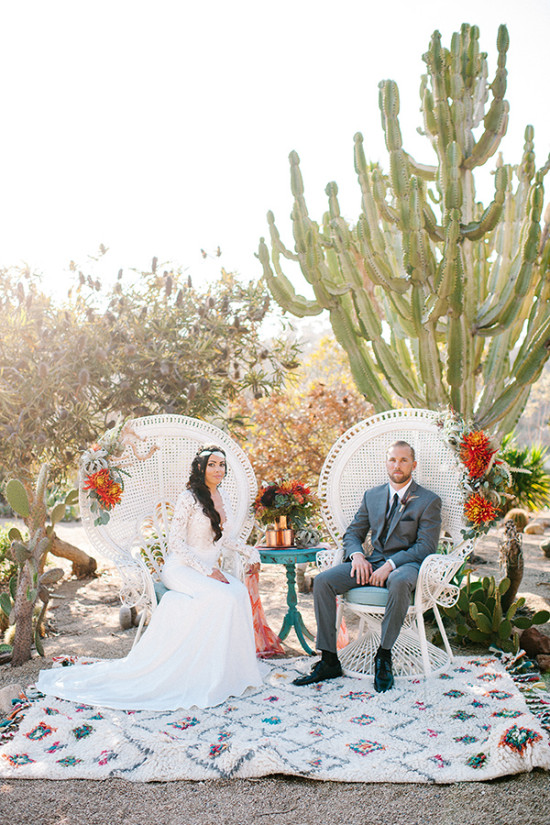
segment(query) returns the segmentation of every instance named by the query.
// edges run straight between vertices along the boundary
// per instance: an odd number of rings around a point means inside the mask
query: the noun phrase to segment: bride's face
[[[226,472],[226,460],[222,453],[214,453],[209,456],[205,470],[205,484],[210,488],[215,489],[221,482],[225,476]]]

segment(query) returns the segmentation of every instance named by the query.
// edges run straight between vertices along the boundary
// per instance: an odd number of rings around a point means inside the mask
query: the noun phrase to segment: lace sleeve
[[[213,568],[204,562],[188,544],[188,538],[189,524],[196,508],[196,501],[191,491],[184,491],[177,500],[168,540],[168,554],[175,554],[187,566],[207,576],[211,574]]]
[[[258,550],[254,547],[247,545],[244,541],[230,537],[226,537],[224,536],[222,540],[222,550],[229,553],[236,552],[241,556],[242,560],[245,565],[252,565],[260,562],[260,558]]]
[[[233,510],[229,498],[222,489],[220,490],[226,514],[231,526],[229,527],[228,534],[224,533],[221,542],[222,551],[225,557],[229,557],[236,552],[241,558],[243,565],[252,565],[260,562],[260,558],[259,553],[256,548],[249,545],[232,535],[232,527],[234,519]]]

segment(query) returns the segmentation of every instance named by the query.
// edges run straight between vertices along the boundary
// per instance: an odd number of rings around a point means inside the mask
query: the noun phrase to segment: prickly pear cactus
[[[389,174],[365,159],[362,134],[355,134],[355,165],[363,207],[354,227],[341,218],[336,183],[327,185],[328,209],[320,225],[309,217],[297,153],[290,154],[294,251],[283,244],[272,213],[268,213],[271,252],[262,237],[258,254],[270,291],[283,308],[299,317],[328,311],[336,338],[346,351],[357,386],[379,411],[394,406],[396,396],[411,405],[432,408],[449,404],[477,426],[505,433],[513,428],[550,353],[550,208],[541,227],[545,177],[550,161],[536,171],[532,126],[526,127],[523,157],[517,166],[506,165],[498,155],[494,168],[494,197],[486,208],[477,198],[474,172],[494,157],[508,124],[509,105],[506,100],[508,33],[505,26],[499,27],[497,70],[489,82],[487,56],[479,49],[479,28],[464,24],[446,49],[437,30],[424,57],[426,68],[420,90],[425,136],[434,154],[433,165],[418,164],[404,148],[399,119],[399,91],[393,80],[380,82],[379,102],[389,159]],[[298,294],[281,266],[285,258],[297,263],[315,298],[307,299]]]

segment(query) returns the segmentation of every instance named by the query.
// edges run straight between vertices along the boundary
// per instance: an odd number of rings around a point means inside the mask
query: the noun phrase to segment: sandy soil
[[[9,815],[10,825],[59,825],[122,823],[141,825],[157,822],[166,825],[244,825],[251,822],[266,825],[313,825],[326,822],[330,825],[401,825],[457,825],[497,824],[539,825],[550,821],[548,809],[548,773],[537,771],[486,783],[462,783],[446,786],[323,783],[281,776],[252,780],[135,784],[120,780],[94,782],[86,780],[52,781],[9,780],[0,785],[0,814]],[[56,589],[56,597],[50,614],[51,634],[45,641],[46,662],[38,657],[19,668],[0,666],[0,687],[16,682],[24,686],[32,682],[50,657],[63,653],[89,655],[108,658],[124,656],[131,646],[136,630],[121,631],[118,620],[118,579],[115,569],[100,561],[100,573],[97,578],[79,582],[70,577],[68,564],[66,576]],[[541,536],[525,536],[523,540],[525,571],[520,591],[532,610],[550,607],[550,561],[540,551]],[[283,567],[263,566],[260,582],[262,599],[270,625],[277,630],[285,611],[286,584]],[[480,575],[498,575],[498,544],[501,534],[495,530],[477,545],[477,553],[488,563],[477,566]],[[62,525],[60,536],[92,552],[80,525]],[[299,607],[310,630],[315,627],[311,594],[300,594]],[[292,633],[284,647],[290,656],[303,653]],[[549,625],[541,629],[550,635]]]

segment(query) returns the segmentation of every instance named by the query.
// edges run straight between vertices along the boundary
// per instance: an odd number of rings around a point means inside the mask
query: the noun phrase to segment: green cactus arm
[[[411,189],[410,204],[410,222],[411,230],[409,236],[409,248],[406,260],[411,270],[411,278],[412,282],[424,283],[433,278],[436,268],[436,260],[424,231],[424,219],[423,212],[424,200],[422,186],[416,177],[412,175],[410,185]]]
[[[432,165],[421,164],[416,161],[408,152],[404,152],[405,158],[406,158],[410,173],[426,181],[436,181],[437,167]]]
[[[481,335],[486,331],[492,332],[506,328],[520,313],[523,307],[523,299],[535,290],[536,286],[531,279],[534,264],[538,254],[540,238],[540,222],[544,193],[542,179],[537,179],[537,183],[533,188],[530,200],[530,206],[527,223],[524,229],[524,237],[520,253],[521,257],[511,272],[512,277],[508,280],[507,287],[495,305],[476,321],[477,330]]]
[[[258,254],[257,256],[262,264],[264,277],[269,288],[275,300],[286,310],[299,317],[319,315],[324,309],[317,302],[309,301],[301,296],[297,295],[289,279],[281,272],[275,275],[270,265],[269,254],[264,238],[261,238]]]
[[[442,227],[438,225],[435,215],[429,204],[425,201],[423,204],[423,209],[424,227],[428,233],[430,240],[435,243],[438,243],[444,240],[444,231]]]
[[[503,391],[505,381],[509,374],[510,368],[510,363],[509,359],[511,330],[509,329],[491,339],[483,367],[483,390],[478,403],[478,414],[483,417],[490,409],[496,397]]]
[[[493,94],[493,100],[484,120],[484,132],[476,143],[470,156],[464,160],[464,169],[471,169],[484,163],[496,152],[507,129],[509,106],[508,102],[504,99],[507,83],[506,56],[509,45],[509,36],[506,26],[500,25],[497,37],[497,44],[498,56],[495,77],[491,85],[491,90]]]
[[[270,231],[270,238],[272,246],[272,255],[282,255],[286,258],[293,261],[298,261],[298,255],[292,252],[285,246],[281,240],[279,232],[275,222],[275,218],[273,213],[270,209],[267,214],[267,219]]]
[[[510,408],[508,412],[500,421],[499,428],[501,432],[506,433],[512,432],[515,428],[524,410],[531,390],[531,386],[527,384],[518,394],[515,402]]]
[[[533,343],[530,351],[517,368],[513,380],[496,399],[490,409],[479,418],[479,427],[488,428],[514,412],[514,407],[518,402],[520,394],[529,386],[539,378],[547,358],[550,347],[550,317],[547,324],[540,332],[538,337]]]
[[[373,196],[381,219],[391,223],[399,224],[399,215],[398,211],[387,203],[386,198],[386,194],[387,188],[382,174],[377,168],[373,168],[371,178]]]
[[[403,371],[393,351],[384,340],[380,338],[372,343],[377,362],[380,366],[388,382],[394,391],[408,402],[412,407],[421,407],[423,403],[423,396],[418,387]]]
[[[506,167],[500,166],[497,170],[495,178],[495,196],[492,202],[485,210],[480,220],[461,226],[461,235],[471,241],[480,239],[486,234],[494,229],[499,221],[504,207],[508,176],[508,171]]]
[[[392,398],[382,383],[376,371],[372,358],[369,353],[366,346],[357,335],[348,313],[341,306],[330,310],[330,320],[337,341],[347,353],[351,369],[359,391],[364,393],[374,405],[379,412],[392,407]]]
[[[447,64],[448,54],[441,44],[441,35],[439,31],[435,31],[432,36],[429,50],[423,57],[428,67],[428,72],[432,80],[433,94],[433,115],[437,131],[436,139],[439,154],[443,154],[449,142],[455,139],[450,107],[448,101],[447,76]]]

